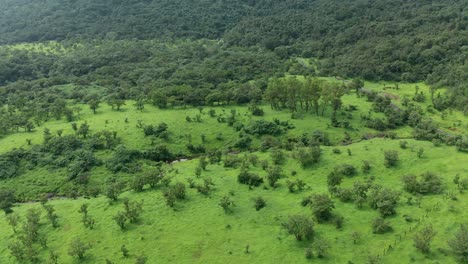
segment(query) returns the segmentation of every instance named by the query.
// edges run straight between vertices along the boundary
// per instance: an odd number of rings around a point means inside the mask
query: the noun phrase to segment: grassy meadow
[[[159,109],[147,104],[142,111],[137,111],[130,100],[118,112],[103,102],[94,115],[87,105],[75,104],[80,108],[77,123],[87,122],[92,132],[104,130],[115,131],[129,149],[144,149],[152,143],[137,126],[138,122],[157,125],[163,121],[169,125],[170,138],[166,143],[171,151],[182,156],[187,155],[186,143],[202,144],[201,134],[206,135],[206,149],[221,149],[238,139],[238,132],[207,114],[213,108],[217,115],[226,116],[235,108],[237,119],[244,123],[258,119],[290,121],[295,127],[287,132],[289,136],[298,136],[318,130],[327,132],[334,146],[322,146],[321,162],[309,168],[302,168],[289,151],[285,151],[287,159],[283,167],[284,177],[280,179],[275,189],[265,184],[251,188],[236,181],[240,168],[225,168],[222,163],[209,165],[199,178],[194,177],[199,158],[166,165],[173,176],[172,183],[181,182],[186,184],[190,176],[200,183],[208,177],[214,181],[213,190],[206,196],[188,187],[186,200],[178,200],[173,208],[166,205],[163,194],[165,187],[150,190],[147,185],[143,192],[125,191],[115,203],[102,195],[96,198],[54,199],[47,203],[53,205],[59,218],[59,228],[52,228],[38,202],[18,204],[12,210],[23,218],[28,209],[37,208],[42,212],[40,234],[47,234],[47,247],[39,250],[39,258],[45,263],[51,250],[58,254],[60,263],[105,263],[106,259],[116,263],[134,263],[137,256],[144,254],[151,263],[367,263],[369,256],[378,256],[382,263],[457,263],[448,249],[447,241],[452,238],[459,225],[468,218],[468,193],[460,193],[452,179],[458,174],[462,177],[468,176],[468,156],[451,146],[442,145],[436,148],[431,142],[411,140],[411,128],[403,127],[396,130],[397,139],[376,138],[369,140],[361,140],[362,134],[378,132],[364,127],[359,116],[370,111],[371,103],[352,94],[343,96],[344,106],[355,105],[359,108],[351,116],[341,115],[338,119],[348,119],[351,125],[349,129],[331,127],[328,111],[323,117],[306,113],[292,121],[290,112],[272,110],[264,104],[265,117],[253,117],[246,107],[222,106],[206,107],[202,110],[194,108]],[[315,223],[315,236],[326,240],[330,246],[324,258],[305,259],[304,251],[313,241],[297,241],[281,226],[291,214],[312,215],[310,208],[301,206],[301,199],[313,193],[327,193],[327,175],[339,164],[349,164],[357,168],[358,174],[343,180],[342,187],[351,187],[354,182],[374,177],[374,183],[401,192],[395,216],[387,218],[394,231],[384,234],[372,234],[372,221],[380,215],[366,204],[359,210],[354,203],[345,203],[334,197],[335,208],[333,212],[344,217],[343,229],[338,229],[331,223]],[[40,168],[26,171],[22,176],[0,182],[2,187],[13,188],[21,198],[33,200],[40,194],[55,191],[65,194],[69,187],[65,169]],[[445,187],[443,194],[422,196],[420,205],[414,203],[415,197],[403,190],[401,177],[406,174],[419,174],[431,171],[442,177]],[[4,153],[15,148],[29,148],[26,140],[30,139],[33,145],[43,142],[43,128],[49,128],[52,133],[61,129],[65,135],[74,133],[70,124],[62,120],[51,120],[29,133],[20,131],[0,139],[0,152]],[[128,198],[132,201],[144,200],[143,211],[140,221],[122,231],[112,218],[123,208],[122,198]],[[415,250],[412,239],[415,231],[430,223],[437,233],[427,256]],[[16,263],[8,248],[15,235],[4,217],[0,216],[0,263]],[[428,114],[446,129],[450,129],[453,123],[458,121],[458,133],[466,134],[466,117],[454,110],[441,120],[434,114]],[[77,237],[92,246],[80,262],[67,254],[70,241]],[[89,185],[106,186],[105,180],[112,173],[101,166],[93,169]],[[89,204],[89,214],[97,220],[93,230],[83,227],[79,210],[83,203]],[[400,160],[395,168],[385,168],[384,163],[384,151],[398,150]],[[289,192],[286,181],[298,179],[307,184],[302,191]],[[231,212],[225,213],[219,204],[222,196],[228,196],[235,202]],[[387,92],[410,97],[413,85],[408,84]],[[266,207],[256,212],[253,201],[258,195],[266,199]],[[355,143],[345,146],[339,144],[346,131]],[[250,170],[265,178],[267,173],[259,166],[250,165]],[[370,161],[371,172],[365,175],[361,170],[362,161]],[[260,160],[271,160],[269,152],[254,151]],[[136,174],[118,172],[116,176],[130,181]],[[119,250],[125,244],[131,255],[125,259]],[[382,84],[366,83],[367,88],[381,90]],[[111,153],[107,150],[96,153],[99,158],[107,158]],[[201,114],[201,122],[187,122],[187,116],[193,118]],[[154,169],[154,163],[145,162],[142,171]],[[253,149],[259,149],[262,138],[254,138]],[[408,141],[407,149],[400,148],[399,137]],[[354,244],[352,236],[356,231],[362,236]],[[424,148],[423,157],[418,157],[417,150]],[[427,87],[419,84],[426,94]],[[409,216],[413,221],[404,220]]]

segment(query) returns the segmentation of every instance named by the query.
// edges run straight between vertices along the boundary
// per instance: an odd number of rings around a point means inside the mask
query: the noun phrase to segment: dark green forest
[[[260,0],[208,1],[159,0],[155,1],[119,1],[115,0],[97,1],[61,1],[1,0],[0,43],[6,44],[55,40],[75,44],[75,48],[65,54],[51,54],[23,52],[14,56],[8,50],[0,53],[0,85],[22,79],[27,81],[47,77],[57,77],[62,82],[72,82],[76,76],[84,82],[99,79],[108,87],[125,85],[134,88],[149,85],[145,78],[157,79],[158,86],[187,84],[198,88],[215,89],[222,84],[230,81],[243,82],[261,77],[263,73],[283,72],[285,67],[291,68],[291,74],[313,74],[311,69],[302,69],[303,65],[291,65],[290,58],[315,58],[321,75],[332,75],[373,80],[402,81],[408,82],[425,81],[437,88],[450,87],[450,103],[462,108],[467,105],[468,70],[466,62],[468,53],[468,19],[466,2],[462,0],[410,1],[363,0],[359,1],[307,1],[303,0],[287,1]],[[169,43],[183,39],[192,41],[190,45],[182,45],[175,49],[157,48],[152,44],[141,40],[157,39]],[[247,65],[248,69],[238,70],[231,64]],[[183,62],[184,58],[196,58],[196,62]],[[164,65],[165,69],[155,70],[154,65]],[[215,41],[207,45],[207,40]]]

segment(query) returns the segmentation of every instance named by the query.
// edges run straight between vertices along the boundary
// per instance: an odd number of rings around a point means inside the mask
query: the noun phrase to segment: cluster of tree
[[[331,116],[333,125],[338,126],[336,118],[337,111],[341,108],[342,104],[341,98],[348,90],[348,86],[334,82],[328,82],[318,79],[310,77],[306,77],[305,81],[301,81],[293,77],[280,79],[280,78],[272,79],[268,84],[265,94],[265,98],[270,104],[273,109],[288,109],[293,112],[298,111],[298,105],[302,111],[312,111],[317,115],[323,115],[329,105],[333,111]]]

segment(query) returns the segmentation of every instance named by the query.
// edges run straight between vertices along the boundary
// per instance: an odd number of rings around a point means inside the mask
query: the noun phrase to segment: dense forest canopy
[[[259,47],[274,52],[279,58],[302,57],[317,59],[321,75],[337,75],[345,77],[360,77],[370,80],[411,81],[426,81],[436,87],[451,87],[453,104],[463,107],[466,103],[468,78],[467,73],[468,18],[466,1],[461,0],[411,1],[362,0],[356,1],[297,0],[293,1],[254,0],[214,1],[205,0],[197,1],[174,0],[138,1],[120,1],[116,0],[94,1],[85,0],[71,1],[48,0],[42,1],[20,0],[1,0],[0,5],[0,43],[7,44],[26,42],[75,40],[75,42],[99,39],[141,40],[157,38],[161,40],[190,39],[206,39],[221,40],[226,49],[230,47]],[[15,81],[15,74],[28,78],[31,71],[15,73],[15,65],[6,64],[6,54],[2,54],[2,62],[0,66],[0,83]],[[48,65],[53,59],[40,57],[42,74],[48,76]],[[15,61],[21,61],[16,55]]]

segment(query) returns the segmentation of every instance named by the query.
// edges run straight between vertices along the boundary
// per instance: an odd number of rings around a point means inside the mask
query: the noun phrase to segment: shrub
[[[261,196],[257,196],[259,197],[255,198],[255,203],[254,208],[255,206],[256,211],[258,211],[265,207],[266,206],[266,202]]]
[[[311,205],[312,211],[314,215],[317,219],[319,221],[325,221],[330,219],[332,215],[331,213],[334,207],[335,207],[333,202],[329,197],[328,195],[322,194],[313,194],[311,198]]]
[[[377,218],[373,221],[372,226],[372,230],[374,234],[384,234],[384,233],[392,231],[392,227],[382,218]]]
[[[219,204],[223,209],[226,213],[231,211],[231,207],[235,204],[234,203],[229,196],[223,196],[220,201]]]
[[[416,233],[413,238],[415,248],[422,252],[426,254],[429,253],[430,249],[430,245],[432,241],[432,240],[436,234],[431,225],[428,225]]]
[[[276,136],[280,135],[284,133],[286,129],[279,124],[275,122],[271,122],[264,120],[256,120],[258,121],[253,121],[246,126],[245,128],[245,132],[256,136],[267,135],[271,135]]]
[[[263,183],[263,178],[254,173],[246,171],[241,171],[239,175],[238,176],[238,182],[244,184],[251,186],[258,186]]]
[[[384,217],[392,215],[396,213],[395,208],[399,199],[399,193],[395,191],[386,188],[382,188],[379,186],[374,186],[369,196],[369,203],[372,209],[377,209],[380,213],[382,217]]]
[[[403,184],[405,190],[411,193],[428,194],[438,194],[442,192],[444,188],[444,185],[441,177],[431,172],[427,172],[421,175],[420,180],[414,175],[406,175],[402,177]]]
[[[468,224],[461,224],[460,228],[452,239],[448,241],[448,244],[453,251],[460,263],[466,263],[468,260]]]
[[[352,165],[347,164],[343,164],[335,167],[335,171],[338,173],[342,173],[340,174],[347,176],[351,176],[355,175],[357,171],[355,167]]]
[[[69,255],[74,257],[78,257],[79,259],[83,259],[85,255],[86,251],[87,251],[91,248],[90,247],[88,244],[83,243],[80,239],[76,238],[75,238],[70,244],[68,252]]]
[[[275,166],[270,168],[266,171],[268,172],[267,178],[268,182],[271,187],[275,187],[277,181],[283,176],[283,172],[280,166]]]
[[[384,163],[385,167],[393,167],[397,165],[399,159],[398,156],[398,152],[396,151],[385,151],[384,156]]]

